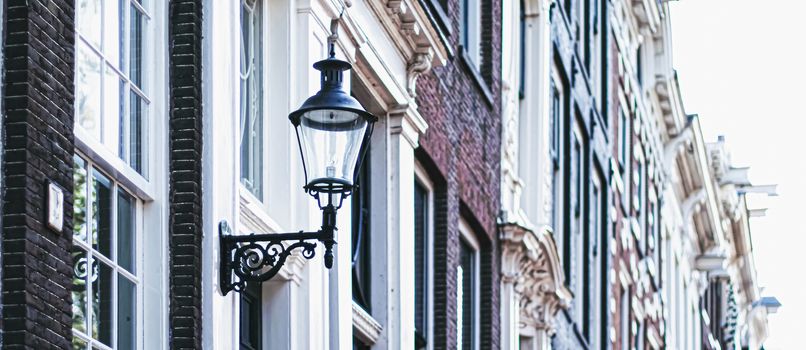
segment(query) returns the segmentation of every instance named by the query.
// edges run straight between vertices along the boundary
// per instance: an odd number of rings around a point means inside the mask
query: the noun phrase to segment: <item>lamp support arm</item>
[[[324,263],[326,268],[331,268],[334,260],[333,247],[336,243],[335,237],[336,227],[336,207],[330,205],[323,207],[323,218],[321,230],[313,232],[302,231],[290,233],[268,233],[241,235],[233,235],[227,221],[223,220],[219,223],[220,263],[220,291],[225,295],[230,291],[241,292],[245,287],[247,282],[264,282],[275,276],[280,270],[290,255],[298,248],[302,248],[301,255],[307,259],[312,259],[315,255],[316,241],[320,242],[325,246]]]

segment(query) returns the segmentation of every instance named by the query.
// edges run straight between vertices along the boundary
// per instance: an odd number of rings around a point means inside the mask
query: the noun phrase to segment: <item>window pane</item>
[[[92,284],[92,337],[100,341],[109,346],[112,346],[112,332],[113,328],[112,317],[112,311],[113,300],[112,287],[113,279],[112,275],[113,271],[110,267],[97,259],[93,258],[92,265],[93,269]]]
[[[240,71],[241,79],[240,89],[241,165],[241,178],[243,185],[259,198],[262,198],[262,158],[263,124],[261,96],[262,95],[261,58],[260,53],[262,49],[260,33],[260,24],[258,2],[246,0],[242,2],[241,16]]]
[[[116,64],[119,62],[120,52],[122,42],[121,27],[122,29],[121,21],[123,13],[119,3],[120,0],[106,0],[103,5],[104,16],[103,20],[104,30],[102,31],[103,35],[103,50],[105,58],[112,64]]]
[[[481,25],[481,5],[479,0],[462,0],[462,16],[461,39],[468,58],[477,70],[481,65],[481,58],[480,45],[481,35],[480,31]]]
[[[474,306],[474,277],[475,273],[474,252],[472,248],[462,240],[460,246],[460,265],[457,271],[458,285],[461,286],[458,290],[459,296],[457,303],[459,307],[458,317],[459,323],[459,328],[458,332],[459,338],[459,348],[463,350],[469,350],[473,349],[474,330],[474,315],[475,311]]]
[[[121,93],[121,89],[124,85],[119,76],[111,67],[107,65],[105,71],[103,85],[103,99],[102,103],[103,113],[103,142],[109,150],[114,152],[119,150],[120,146],[120,136],[123,135],[120,122],[122,105],[123,99]]]
[[[87,212],[88,204],[87,181],[87,175],[86,164],[84,160],[75,155],[74,159],[73,178],[74,183],[73,222],[74,238],[87,243]]]
[[[144,18],[143,14],[139,12],[135,5],[130,5],[130,46],[129,77],[133,84],[142,89],[143,89],[142,72],[143,42],[142,38],[143,34],[143,26]]]
[[[428,260],[428,210],[427,206],[428,192],[419,182],[415,181],[414,188],[414,208],[415,242],[415,320],[416,344],[417,348],[423,348],[427,343],[427,327],[428,303],[427,298]]]
[[[117,261],[118,265],[135,274],[135,210],[134,199],[127,193],[123,191],[118,191],[118,206],[117,229],[117,240],[118,252]]]
[[[353,300],[368,312],[370,311],[370,246],[370,198],[369,163],[363,162],[358,180],[358,188],[354,192],[352,196],[352,204],[351,209],[352,213],[352,283],[352,296]]]
[[[77,42],[76,73],[75,81],[76,87],[76,92],[75,111],[78,123],[81,127],[98,140],[101,140],[101,122],[100,118],[101,112],[101,70],[102,66],[100,57],[96,55],[93,51],[82,42]]]
[[[73,280],[71,292],[72,298],[72,328],[86,334],[87,330],[86,321],[87,323],[87,276],[90,269],[89,263],[86,252],[77,246],[73,246],[71,254],[73,262]],[[76,339],[74,337],[74,348]]]
[[[108,257],[112,257],[111,252],[111,236],[112,196],[110,180],[98,172],[93,170],[93,183],[92,187],[93,195],[93,200],[92,243],[92,247],[96,250]]]
[[[86,350],[87,348],[87,343],[83,340],[74,336],[72,340],[72,349],[75,350]]]
[[[86,40],[100,49],[101,20],[101,0],[76,0],[76,28]]]
[[[255,350],[262,349],[262,293],[261,284],[257,283],[249,283],[241,294],[240,311],[240,349],[245,350]]]
[[[136,349],[136,287],[134,283],[127,278],[119,275],[118,278],[118,292],[117,341],[118,345],[117,349],[122,350],[127,350]]]
[[[145,175],[146,171],[145,166],[145,155],[144,148],[147,143],[145,141],[145,128],[146,120],[145,116],[146,110],[146,104],[141,97],[132,91],[130,94],[130,106],[129,129],[129,165],[140,174]]]

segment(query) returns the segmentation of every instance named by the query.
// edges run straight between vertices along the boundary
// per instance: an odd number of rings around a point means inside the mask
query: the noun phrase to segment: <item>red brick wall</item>
[[[461,54],[462,49],[458,44],[458,0],[448,0],[451,34],[446,37],[453,54],[444,67],[437,67],[419,78],[417,84],[419,111],[430,127],[420,139],[420,147],[417,152],[418,159],[427,169],[436,185],[435,221],[435,279],[434,291],[435,301],[434,349],[456,349],[456,269],[459,257],[459,221],[462,217],[469,223],[481,244],[481,349],[499,349],[499,252],[497,238],[496,218],[500,209],[499,191],[501,127],[500,102],[500,62],[501,58],[500,11],[500,0],[487,0],[483,2],[482,62],[479,72],[471,68]]]

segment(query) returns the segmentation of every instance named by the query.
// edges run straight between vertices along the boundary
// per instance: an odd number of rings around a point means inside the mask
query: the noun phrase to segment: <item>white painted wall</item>
[[[325,0],[300,0],[268,1],[265,7],[264,52],[264,123],[267,127],[264,154],[266,195],[263,202],[242,189],[239,180],[239,109],[239,3],[208,0],[204,5],[204,126],[203,182],[204,199],[203,294],[204,348],[223,349],[238,348],[238,294],[234,292],[222,297],[218,284],[218,222],[228,220],[238,235],[256,232],[289,232],[318,229],[321,224],[321,213],[312,198],[302,191],[303,175],[295,135],[286,115],[319,89],[319,74],[310,65],[326,56],[326,39],[329,34],[330,20],[341,12],[343,4]],[[372,223],[373,265],[372,317],[384,327],[375,349],[410,349],[414,347],[414,257],[413,188],[415,169],[414,150],[427,125],[417,111],[413,96],[407,90],[411,52],[400,48],[409,44],[391,41],[401,33],[389,34],[387,27],[396,23],[386,11],[378,11],[381,1],[356,1],[344,13],[339,28],[337,56],[352,63],[360,83],[370,87],[373,104],[386,111],[376,126],[372,141]],[[330,271],[324,268],[321,244],[314,259],[289,261],[283,271],[263,287],[264,345],[272,349],[351,349],[353,340],[350,216],[351,200],[347,200],[339,211],[335,265]],[[443,59],[439,50],[431,50],[436,63]],[[345,87],[350,87],[350,74],[345,74]]]

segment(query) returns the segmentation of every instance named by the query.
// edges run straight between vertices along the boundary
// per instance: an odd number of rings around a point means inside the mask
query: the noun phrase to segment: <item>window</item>
[[[370,178],[369,173],[370,165],[368,161],[371,158],[367,155],[362,163],[358,180],[358,188],[352,195],[352,270],[352,292],[353,300],[365,310],[370,312],[370,207]]]
[[[597,264],[598,259],[601,259],[599,251],[601,250],[599,243],[602,238],[606,223],[605,214],[605,194],[602,188],[603,182],[601,172],[595,167],[591,179],[589,230],[586,232],[584,241],[585,247],[584,278],[583,316],[582,327],[584,336],[593,349],[594,342],[599,340],[595,335],[597,325],[604,321],[603,314],[597,314],[598,310],[597,306],[603,301],[597,300],[596,291],[603,289],[607,286],[606,281],[600,285],[600,276],[604,270]]]
[[[575,295],[572,309],[575,321],[579,324],[587,323],[583,319],[589,316],[589,310],[585,309],[588,296],[586,275],[589,261],[588,251],[587,222],[585,215],[584,192],[586,188],[586,146],[583,142],[585,138],[577,126],[571,134],[570,179],[568,210],[570,214],[568,230],[563,230],[565,236],[563,244],[565,253],[564,268],[568,271],[569,288]]]
[[[639,253],[646,254],[647,252],[644,245],[647,245],[647,235],[645,223],[647,210],[646,205],[646,193],[647,183],[645,162],[643,158],[639,158],[636,164],[634,172],[635,179],[634,196],[634,208],[640,229],[638,249]]]
[[[626,115],[623,107],[619,107],[619,134],[618,157],[618,162],[623,177],[624,176],[627,163],[629,160],[629,141],[630,135],[629,120]]]
[[[570,20],[571,16],[572,4],[572,0],[563,0],[563,9],[567,18]]]
[[[519,82],[518,80],[519,98],[521,100],[525,97],[526,77],[526,71],[527,65],[526,63],[527,41],[526,37],[527,33],[526,27],[527,27],[525,11],[523,1],[521,1],[521,8],[519,22],[519,60],[518,64],[519,68]]]
[[[593,21],[592,16],[593,12],[591,6],[591,0],[583,0],[581,4],[582,8],[580,19],[583,23],[582,26],[580,42],[582,45],[582,51],[583,61],[586,71],[590,77],[591,72],[592,52],[592,48],[594,41],[592,33],[593,31]]]
[[[78,0],[76,6],[76,30],[78,34],[76,41],[75,102],[76,130],[82,140],[98,143],[108,152],[115,155],[141,175],[147,176],[147,160],[148,122],[147,118],[150,100],[147,94],[148,79],[142,68],[147,48],[144,38],[150,16],[139,1],[125,1]]]
[[[242,0],[241,4],[240,51],[240,134],[241,182],[249,191],[262,200],[263,190],[263,117],[262,102],[263,82],[261,77],[262,71],[262,61],[261,8],[259,0]]]
[[[621,292],[619,326],[620,332],[621,350],[631,350],[630,345],[630,297],[628,292],[625,286]]]
[[[635,336],[635,349],[638,350],[643,350],[645,349],[646,329],[645,324],[643,321],[639,321],[638,324],[638,330]]]
[[[551,86],[551,113],[549,121],[550,145],[550,151],[552,163],[552,214],[550,218],[554,232],[559,232],[560,190],[560,159],[559,155],[560,149],[560,124],[562,112],[561,97],[553,78],[550,82]]]
[[[481,0],[461,0],[461,14],[460,41],[467,58],[477,71],[481,71],[482,62],[481,51],[481,30],[482,26],[481,19]]]
[[[425,181],[419,178],[415,179],[414,188],[415,256],[414,262],[415,274],[414,284],[415,288],[415,341],[417,350],[427,347],[429,339],[429,321],[433,307],[430,303],[430,287],[431,229],[431,216],[430,212],[431,192],[429,184]]]
[[[262,349],[262,289],[260,283],[247,283],[246,287],[240,295],[240,320],[239,325],[240,329],[239,340],[241,350],[257,350]]]
[[[592,199],[592,211],[594,211],[593,249],[595,270],[594,279],[595,288],[592,293],[595,299],[593,312],[599,316],[593,321],[594,331],[590,349],[606,349],[610,345],[608,341],[609,327],[615,322],[610,317],[609,301],[610,289],[608,272],[610,267],[608,253],[609,236],[607,232],[609,222],[608,217],[608,189],[606,177],[601,166],[596,166],[594,174],[593,184],[596,190]]]
[[[654,244],[654,252],[657,271],[663,271],[664,267],[663,254],[664,245],[663,244],[663,228],[661,222],[661,207],[660,198],[654,204],[652,220],[651,222],[652,228],[651,234],[655,235]],[[664,280],[666,279],[659,275],[658,282],[658,288],[664,288]]]
[[[637,80],[639,86],[643,86],[643,45],[641,45],[637,48],[636,53],[636,60],[635,62],[636,72],[635,72]]]
[[[480,289],[479,282],[479,253],[478,244],[472,234],[468,227],[464,222],[460,222],[460,231],[463,235],[460,239],[460,260],[457,269],[457,338],[458,349],[465,350],[477,350],[479,346],[479,317],[480,319],[479,294]]]
[[[73,263],[72,310],[73,346],[76,350],[90,345],[96,348],[101,344],[114,349],[136,349],[138,336],[138,311],[137,304],[139,292],[140,270],[137,259],[139,242],[138,225],[140,214],[140,201],[113,179],[96,168],[94,164],[80,156],[74,156],[74,202],[73,227],[74,231],[72,255]]]

